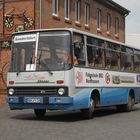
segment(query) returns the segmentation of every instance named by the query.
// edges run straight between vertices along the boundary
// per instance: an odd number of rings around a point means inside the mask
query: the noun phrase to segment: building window
[[[90,14],[89,16],[90,12],[90,9],[89,4],[85,3],[85,25],[88,26],[89,26],[89,18]]]
[[[115,35],[118,35],[119,31],[119,18],[117,16],[115,19]]]
[[[70,15],[70,0],[65,0],[65,19],[68,19],[69,21]]]
[[[110,33],[110,31],[111,19],[110,14],[108,14],[107,17],[107,33]]]
[[[76,0],[75,10],[76,12],[76,23],[80,23],[80,10],[81,12],[80,5],[80,0]]]
[[[98,9],[97,14],[97,30],[101,30],[101,11],[102,10]]]
[[[51,2],[53,2],[52,6],[53,5],[52,9],[53,7],[53,15],[58,16],[58,0],[54,0]]]

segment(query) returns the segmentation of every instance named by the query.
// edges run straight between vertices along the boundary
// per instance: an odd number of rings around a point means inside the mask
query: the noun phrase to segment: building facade
[[[42,0],[42,7],[41,12],[42,10],[41,23],[41,28],[45,28],[64,27],[71,27],[89,32],[102,36],[110,38],[121,42],[125,42],[125,18],[128,14],[130,12],[126,9],[115,3],[111,0]]]
[[[33,0],[0,0],[0,95],[3,94],[5,94],[6,90],[6,82],[7,72],[9,64],[10,55],[11,43],[11,36],[12,32],[23,30],[30,30],[35,29],[34,17],[35,15],[35,1]]]
[[[0,0],[0,94],[4,93],[6,86],[6,76],[8,68],[10,55],[11,37],[12,32],[16,32],[24,30],[44,29],[53,28],[74,28],[88,32],[115,40],[122,42],[125,42],[125,17],[129,14],[129,10],[128,10],[121,6],[111,0],[21,0]]]

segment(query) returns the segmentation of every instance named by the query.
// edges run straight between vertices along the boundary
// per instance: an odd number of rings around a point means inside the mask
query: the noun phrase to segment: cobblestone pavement
[[[140,105],[136,105],[133,111],[128,113],[119,113],[114,109],[105,109],[99,110],[95,112],[95,116],[93,119],[89,120],[85,120],[81,117],[81,113],[79,112],[48,112],[43,120],[40,120],[35,117],[33,112],[32,110],[10,111],[7,104],[1,104],[0,107],[0,140],[140,140]]]

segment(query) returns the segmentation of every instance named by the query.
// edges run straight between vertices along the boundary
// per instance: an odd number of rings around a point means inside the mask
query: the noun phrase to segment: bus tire
[[[46,110],[47,109],[34,109],[34,112],[37,118],[43,118],[45,116]]]
[[[128,103],[124,105],[124,109],[127,113],[128,112],[132,111],[134,104],[134,96],[133,98],[130,94],[128,97]]]
[[[120,112],[128,112],[132,111],[134,104],[135,100],[134,102],[134,97],[130,95],[129,95],[128,99],[128,103],[123,105],[117,105],[117,110]]]
[[[83,114],[83,117],[87,119],[92,119],[93,118],[93,114],[95,109],[95,106],[93,98],[91,98],[90,101],[89,108],[87,109],[83,109],[81,110]]]

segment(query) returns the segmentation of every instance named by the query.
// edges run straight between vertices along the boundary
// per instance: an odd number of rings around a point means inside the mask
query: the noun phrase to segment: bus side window
[[[121,70],[129,71],[133,71],[133,56],[132,49],[128,48],[124,46],[122,46],[121,59]],[[125,47],[125,51],[124,49]]]
[[[94,67],[94,56],[93,52],[95,52],[93,50],[94,48],[88,45],[87,48],[87,54],[88,58],[87,56],[88,60],[89,67]]]
[[[80,65],[85,65],[85,59],[84,55],[85,57],[84,52],[84,44],[82,43],[74,43],[74,56],[75,54],[74,58],[75,56],[74,60],[75,58],[75,63],[78,63]]]
[[[134,71],[139,72],[140,72],[140,51],[138,50],[134,50]]]
[[[87,58],[89,67],[102,68],[104,64],[104,41],[100,39],[88,36],[87,39]]]
[[[94,62],[95,63],[95,67],[99,67],[99,68],[103,67],[103,49],[101,48],[96,48],[96,52]]]
[[[120,45],[115,43],[107,42],[106,42],[105,59],[106,57],[105,61],[105,65],[107,69],[118,70],[120,69]]]
[[[85,54],[85,49],[83,35],[79,34],[74,34],[73,40],[74,44],[74,61],[76,65],[85,65],[86,61]]]
[[[110,69],[111,63],[111,51],[106,49],[105,52],[105,68]]]

